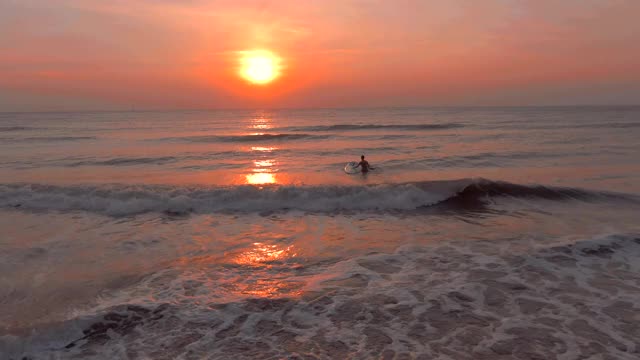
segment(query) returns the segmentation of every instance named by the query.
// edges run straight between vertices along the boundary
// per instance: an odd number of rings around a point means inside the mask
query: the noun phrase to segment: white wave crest
[[[290,210],[317,212],[348,211],[411,210],[440,202],[454,196],[469,183],[462,181],[452,181],[426,186],[417,183],[363,186],[268,186],[264,187],[248,186],[220,187],[179,187],[142,185],[136,186],[126,185],[78,186],[18,185],[0,185],[0,207],[39,211],[49,210],[66,211],[84,211],[116,216],[130,215],[151,212],[186,213],[237,212],[256,212]]]

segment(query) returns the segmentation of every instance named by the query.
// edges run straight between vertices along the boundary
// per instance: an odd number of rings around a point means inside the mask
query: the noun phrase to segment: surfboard
[[[344,169],[345,173],[350,174],[355,174],[360,172],[361,170],[358,168],[355,167],[359,164],[356,162],[348,162],[344,167]]]

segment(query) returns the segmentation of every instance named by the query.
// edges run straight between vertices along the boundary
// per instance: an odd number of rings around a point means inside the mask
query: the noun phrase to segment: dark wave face
[[[82,141],[91,140],[95,140],[99,138],[92,136],[48,136],[26,137],[17,137],[13,136],[11,137],[4,137],[0,138],[0,142],[3,142],[9,144],[29,143],[34,144],[43,143],[41,144],[56,143],[62,143]]]
[[[38,137],[29,137],[22,139],[15,139],[20,141],[39,142],[61,142],[70,141],[91,140],[95,140],[98,138],[94,136],[42,136]]]
[[[0,126],[0,132],[9,132],[20,131],[35,130],[35,129],[31,127],[19,126]]]
[[[131,166],[147,164],[161,165],[178,161],[175,157],[167,156],[162,157],[136,157],[132,158],[128,157],[122,157],[114,158],[106,160],[98,161],[81,161],[71,162],[65,165],[70,167],[85,166]]]
[[[481,199],[484,197],[500,197],[526,199],[538,199],[560,201],[572,200],[587,201],[600,201],[617,200],[634,202],[639,200],[637,196],[628,194],[589,190],[577,188],[537,185],[525,185],[517,184],[501,181],[494,181],[483,179],[478,180],[474,180],[455,196],[458,198]]]
[[[446,124],[367,124],[341,124],[333,125],[311,126],[294,127],[284,128],[290,131],[328,132],[333,131],[347,131],[370,130],[380,129],[393,130],[439,130],[461,128],[465,126],[463,124],[453,123],[448,123]]]
[[[278,211],[300,211],[316,213],[355,212],[403,212],[410,213],[416,210],[441,205],[454,206],[461,210],[476,210],[492,197],[562,201],[574,200],[581,201],[617,201],[638,202],[634,196],[569,188],[521,185],[485,180],[456,180],[450,181],[420,182],[397,184],[362,186],[260,186],[198,187],[156,186],[148,185],[132,186],[120,185],[86,186],[0,185],[0,207],[26,210],[49,211],[85,211],[120,216],[150,212],[179,213],[201,213],[234,212],[248,213]]]

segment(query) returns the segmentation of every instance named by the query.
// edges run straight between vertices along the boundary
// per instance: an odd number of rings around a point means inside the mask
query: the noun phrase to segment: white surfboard
[[[355,166],[359,165],[358,164],[357,162],[350,162],[346,164],[344,168],[345,173],[350,174],[355,174],[360,172],[361,170]]]

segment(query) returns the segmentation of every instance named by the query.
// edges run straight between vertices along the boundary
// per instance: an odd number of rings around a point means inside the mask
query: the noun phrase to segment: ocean
[[[640,107],[523,107],[519,108],[417,108],[39,113],[0,113],[0,359],[640,359]],[[364,155],[374,168],[369,174],[345,174],[344,165]]]

